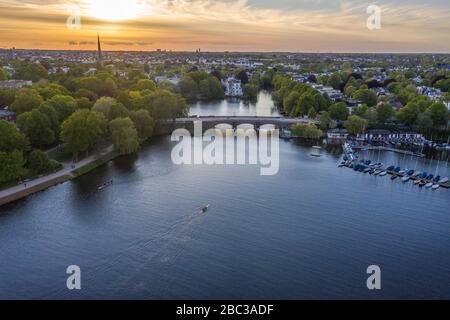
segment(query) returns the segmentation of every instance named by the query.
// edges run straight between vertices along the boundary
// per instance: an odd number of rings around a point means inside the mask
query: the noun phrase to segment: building
[[[347,140],[348,136],[349,135],[347,130],[345,129],[340,129],[336,128],[328,131],[327,134],[328,139],[338,142]]]
[[[235,97],[239,97],[243,96],[243,93],[241,81],[231,77],[224,80],[222,80],[222,83],[225,88],[225,96]]]
[[[0,109],[0,119],[3,120],[10,122],[14,122],[16,120],[16,116],[14,112],[4,109]]]
[[[412,141],[420,141],[424,140],[424,136],[420,133],[404,132],[392,132],[388,130],[378,129],[373,130],[369,130],[365,133],[357,135],[357,140],[362,141],[401,141],[399,140],[407,141],[405,140]]]
[[[99,34],[98,35],[98,52],[97,63],[99,68],[102,68],[103,66],[103,58],[102,54],[101,45]]]
[[[4,81],[0,81],[0,89],[16,90],[21,88],[25,86],[32,86],[33,82],[32,81],[18,80],[8,80]]]

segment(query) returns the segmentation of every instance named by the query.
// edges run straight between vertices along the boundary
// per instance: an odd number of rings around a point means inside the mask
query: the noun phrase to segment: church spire
[[[99,67],[103,67],[103,63],[101,47],[100,37],[98,33],[98,56],[97,63]]]

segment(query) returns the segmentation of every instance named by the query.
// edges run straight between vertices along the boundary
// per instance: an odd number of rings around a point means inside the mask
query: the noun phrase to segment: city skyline
[[[96,50],[96,33],[101,32],[103,50],[149,51],[160,49],[179,51],[192,51],[200,48],[205,51],[269,52],[392,53],[450,53],[450,7],[447,1],[436,0],[431,4],[424,4],[419,1],[391,0],[374,2],[355,0],[336,1],[306,0],[297,1],[287,0],[276,1],[232,0],[141,0],[118,0],[114,1],[96,0],[79,0],[75,1],[53,0],[49,1],[31,0],[26,1],[2,0],[0,4],[0,48],[10,48],[64,50]],[[368,18],[367,7],[374,4],[381,8],[381,30],[369,30],[365,24]]]

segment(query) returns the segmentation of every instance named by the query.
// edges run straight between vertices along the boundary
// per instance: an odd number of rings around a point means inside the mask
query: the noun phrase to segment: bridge
[[[180,128],[185,128],[189,130],[193,130],[193,123],[196,121],[202,121],[203,130],[207,130],[213,128],[219,124],[229,124],[235,128],[240,125],[247,124],[251,124],[257,129],[262,126],[270,124],[280,129],[289,128],[293,125],[298,124],[317,124],[317,121],[306,118],[291,118],[279,116],[190,116],[192,117],[179,118],[172,120],[168,120],[160,123],[158,131],[169,133],[170,130],[174,130]]]

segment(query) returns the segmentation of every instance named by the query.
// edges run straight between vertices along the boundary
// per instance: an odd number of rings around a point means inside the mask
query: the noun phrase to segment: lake
[[[444,189],[433,191],[384,177],[375,177],[345,168],[336,168],[342,153],[340,146],[323,146],[321,159],[311,157],[313,143],[289,141],[280,141],[280,170],[276,176],[260,176],[259,165],[240,166],[176,166],[171,161],[172,142],[169,137],[159,137],[144,145],[138,155],[121,157],[80,178],[54,187],[12,204],[0,208],[0,299],[339,299],[450,298],[450,190]],[[270,100],[246,106],[240,102],[202,103],[193,107],[191,113],[213,114],[270,114]],[[437,168],[441,175],[450,176],[449,163],[408,157],[388,152],[368,152],[364,157],[390,164],[400,163],[411,168]],[[69,291],[66,287],[66,267],[77,264],[82,270],[82,291]],[[366,286],[368,265],[379,265],[382,272],[382,291],[369,291]],[[96,185],[114,179],[114,184],[99,193]],[[207,204],[212,205],[207,213],[201,213],[200,208]]]

